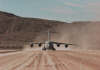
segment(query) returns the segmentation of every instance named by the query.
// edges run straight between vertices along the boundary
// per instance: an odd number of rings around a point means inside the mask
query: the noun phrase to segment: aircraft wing
[[[30,45],[32,48],[34,44],[38,44],[39,48],[40,46],[41,48],[42,44],[45,44],[45,42],[40,42],[42,43],[31,43]]]
[[[53,42],[55,44],[60,44],[67,45],[65,44],[70,45],[76,45],[74,44],[69,44],[65,43]]]
[[[44,44],[46,42],[42,42],[40,43],[32,43],[35,44]]]
[[[69,44],[70,45],[78,46],[80,45],[72,44],[62,43],[56,42],[52,42],[52,43],[57,45],[58,48],[61,44],[65,45],[66,49],[67,48]]]

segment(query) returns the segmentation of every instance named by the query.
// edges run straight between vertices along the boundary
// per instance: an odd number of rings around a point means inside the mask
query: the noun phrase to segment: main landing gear
[[[56,49],[55,48],[51,48],[47,49],[45,47],[41,50],[51,50],[55,51]]]

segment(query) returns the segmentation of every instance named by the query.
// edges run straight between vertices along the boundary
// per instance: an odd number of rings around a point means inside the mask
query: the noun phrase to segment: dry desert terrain
[[[32,50],[16,51],[4,51],[0,50],[0,70],[100,70],[100,51],[78,51],[62,50],[50,51],[46,50],[48,51],[38,50]]]

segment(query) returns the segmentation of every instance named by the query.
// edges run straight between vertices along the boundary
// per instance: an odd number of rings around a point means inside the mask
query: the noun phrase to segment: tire
[[[55,51],[56,49],[55,48],[51,49]]]
[[[45,46],[42,50],[46,50]]]

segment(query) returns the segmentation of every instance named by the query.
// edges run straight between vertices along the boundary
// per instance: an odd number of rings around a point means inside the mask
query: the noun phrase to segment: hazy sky
[[[99,21],[100,17],[100,0],[0,0],[0,11],[4,11],[7,12],[12,13],[19,16],[26,17],[40,18],[45,19],[55,20],[68,22],[79,21]]]

